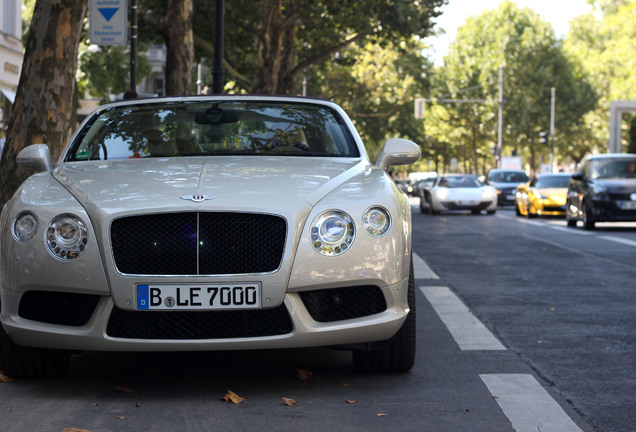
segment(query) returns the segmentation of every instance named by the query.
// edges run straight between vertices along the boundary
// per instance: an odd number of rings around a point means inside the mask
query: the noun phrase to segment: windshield
[[[604,158],[601,159],[590,160],[590,171],[592,179],[615,178],[636,178],[636,158],[620,158],[614,159]]]
[[[538,177],[533,187],[540,188],[567,188],[570,176],[562,175],[557,176],[544,176]]]
[[[491,173],[489,177],[489,181],[495,182],[508,183],[524,183],[529,180],[528,176],[524,172],[510,171],[503,171],[499,172],[495,172]]]
[[[359,152],[344,122],[335,111],[323,106],[301,103],[235,101],[213,102],[166,102],[137,105],[124,105],[104,110],[89,121],[81,131],[66,157],[66,161],[77,161],[184,156],[229,155],[271,155],[345,157],[360,157]]]
[[[477,188],[483,186],[483,185],[476,177],[472,176],[450,176],[441,178],[438,184],[440,187],[455,188]]]

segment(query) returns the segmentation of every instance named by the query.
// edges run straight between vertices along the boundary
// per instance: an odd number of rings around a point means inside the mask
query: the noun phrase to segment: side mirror
[[[385,170],[388,166],[399,165],[406,165],[411,164],[417,161],[421,155],[421,151],[418,145],[409,140],[398,138],[393,138],[386,141],[379,157],[375,165]]]
[[[19,165],[28,170],[37,171],[52,171],[53,167],[50,152],[48,146],[44,144],[33,144],[22,149],[18,154],[16,160]]]
[[[577,172],[573,174],[571,178],[575,180],[580,180],[580,181],[584,180],[584,174],[581,172]]]

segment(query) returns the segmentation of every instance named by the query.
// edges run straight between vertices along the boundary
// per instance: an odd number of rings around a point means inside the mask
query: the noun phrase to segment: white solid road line
[[[459,346],[463,350],[503,350],[507,349],[501,343],[474,315],[455,294],[451,292],[449,288],[437,286],[429,287],[423,286],[419,288],[426,297]]]
[[[510,421],[514,430],[518,432],[583,432],[543,388],[531,374],[481,374],[480,376],[499,405],[505,415]]]
[[[611,236],[598,236],[598,238],[623,244],[632,246],[636,246],[636,241],[629,240]]]
[[[415,253],[412,254],[414,269],[414,275],[416,279],[440,279],[430,268],[427,264],[420,256]]]

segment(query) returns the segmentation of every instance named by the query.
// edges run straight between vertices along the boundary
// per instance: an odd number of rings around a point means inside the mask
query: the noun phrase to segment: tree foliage
[[[439,15],[437,8],[447,0],[401,0],[388,2],[384,0],[370,0],[364,2],[364,7],[356,0],[237,0],[226,3],[225,26],[225,71],[238,90],[253,93],[269,93],[284,94],[299,93],[298,78],[310,67],[324,62],[353,43],[364,46],[371,40],[381,43],[397,43],[415,36],[425,37],[433,26],[431,18]],[[213,32],[214,2],[207,1],[195,3],[194,26],[195,40],[200,56],[212,57],[214,36]]]
[[[437,85],[441,95],[456,99],[485,99],[487,103],[453,104],[445,105],[449,121],[461,131],[452,145],[458,146],[456,153],[470,161],[467,170],[477,171],[480,166],[479,157],[488,157],[490,146],[497,142],[498,120],[499,67],[504,67],[504,117],[503,154],[522,153],[529,159],[532,168],[536,168],[540,156],[548,155],[548,149],[538,144],[538,131],[549,129],[550,121],[551,89],[556,88],[556,112],[557,150],[566,154],[568,138],[576,133],[584,114],[594,106],[596,97],[592,87],[581,73],[580,67],[565,56],[560,42],[555,37],[552,27],[529,8],[519,8],[513,2],[503,1],[497,10],[488,10],[478,16],[469,18],[458,30],[457,37],[451,46],[440,75],[444,79]]]
[[[588,128],[587,143],[581,150],[583,154],[588,151],[608,151],[610,102],[614,100],[636,100],[636,59],[636,1],[623,1],[619,2],[606,0],[595,2],[595,11],[577,18],[571,23],[568,37],[564,43],[564,49],[568,56],[582,65],[583,73],[588,76],[599,97],[599,102],[596,108],[585,117],[585,122]],[[627,115],[624,124],[623,145],[626,146],[629,139],[629,123],[633,115]]]

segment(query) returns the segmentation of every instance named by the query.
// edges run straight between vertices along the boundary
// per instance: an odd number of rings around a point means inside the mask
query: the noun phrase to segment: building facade
[[[15,97],[19,81],[23,59],[22,26],[21,13],[22,4],[20,0],[0,0],[0,90],[2,103],[0,107],[2,111],[1,121],[3,130],[8,120],[11,106]]]

